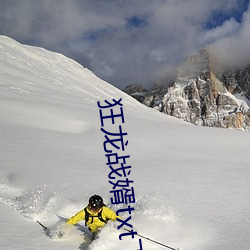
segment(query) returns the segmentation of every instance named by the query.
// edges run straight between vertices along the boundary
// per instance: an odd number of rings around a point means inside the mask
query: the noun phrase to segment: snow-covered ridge
[[[13,120],[25,125],[67,132],[78,133],[88,130],[88,122],[82,118],[73,118],[74,111],[70,107],[76,105],[86,106],[90,102],[96,102],[106,98],[109,99],[119,97],[123,98],[123,103],[129,108],[134,108],[134,106],[140,106],[144,109],[142,105],[116,88],[97,77],[90,71],[74,61],[60,54],[48,51],[42,48],[24,45],[4,36],[0,36],[0,72],[1,104],[0,109],[3,113],[8,106],[9,113],[2,115],[2,119]],[[68,103],[69,105],[62,110],[55,105],[51,106],[50,104],[61,104]],[[69,104],[68,95],[72,95],[73,99]],[[34,105],[29,105],[31,101]],[[19,111],[22,106],[22,112]]]
[[[117,89],[108,83],[95,76],[92,72],[76,62],[58,53],[48,51],[42,48],[24,45],[21,44],[10,38],[4,36],[0,36],[0,63],[1,80],[0,84],[6,89],[13,90],[14,92],[35,95],[38,91],[40,87],[43,90],[45,99],[48,92],[55,90],[62,94],[68,91],[72,92],[77,96],[85,94],[98,100],[104,97],[110,98],[119,93],[124,98],[127,105],[136,105],[132,98],[129,98]],[[95,79],[95,83],[93,83],[93,79]],[[42,97],[40,92],[39,95]]]

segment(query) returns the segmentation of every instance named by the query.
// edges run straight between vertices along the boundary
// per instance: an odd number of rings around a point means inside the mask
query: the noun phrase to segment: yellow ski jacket
[[[97,212],[95,212],[91,211],[87,206],[86,208],[89,215],[88,222],[87,220],[86,224],[92,233],[94,233],[98,231],[98,229],[102,228],[106,223],[102,221],[98,218],[98,214],[102,211],[101,216],[104,221],[110,220],[114,221],[118,218],[120,218],[120,216],[117,216],[116,213],[109,208],[105,206],[104,206]],[[85,213],[84,209],[83,209],[73,216],[67,221],[67,224],[69,224],[73,225],[80,221],[81,220],[85,220]]]

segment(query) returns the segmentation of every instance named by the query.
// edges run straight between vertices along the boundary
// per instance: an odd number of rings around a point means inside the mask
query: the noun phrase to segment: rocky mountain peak
[[[148,106],[156,109],[168,115],[171,115],[197,125],[216,127],[243,129],[248,129],[250,126],[250,111],[249,107],[245,101],[237,98],[233,94],[237,92],[248,93],[246,89],[249,85],[250,76],[249,71],[243,70],[239,72],[229,72],[221,74],[215,74],[212,68],[210,57],[208,50],[203,49],[189,57],[178,67],[175,81],[169,86],[154,87],[148,91],[144,90],[139,92],[130,92],[131,95],[141,102]]]
[[[177,77],[193,77],[197,75],[201,75],[206,73],[206,72],[210,70],[210,65],[209,54],[207,50],[206,49],[202,49],[190,57],[189,57],[178,67],[177,72]]]

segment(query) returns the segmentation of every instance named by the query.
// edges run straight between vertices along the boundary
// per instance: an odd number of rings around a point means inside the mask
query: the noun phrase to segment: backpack
[[[91,214],[87,211],[87,207],[84,208],[85,214],[85,226],[87,226],[87,222],[88,222],[91,216],[92,219],[91,224],[93,223],[93,219],[94,217],[98,217],[99,220],[105,223],[106,223],[110,220],[109,219],[105,220],[102,218],[102,210],[98,212],[100,213],[96,214],[98,215],[96,216],[89,215]]]

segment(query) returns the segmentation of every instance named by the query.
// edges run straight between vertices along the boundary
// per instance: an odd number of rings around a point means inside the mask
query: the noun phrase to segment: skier
[[[109,208],[105,206],[105,205],[101,196],[97,195],[92,195],[89,200],[89,204],[83,209],[73,216],[67,221],[67,224],[71,225],[75,224],[81,220],[85,220],[85,224],[89,229],[92,233],[92,235],[93,239],[94,239],[102,227],[110,220],[115,221],[118,217],[120,220],[120,216],[117,216],[115,212]]]

